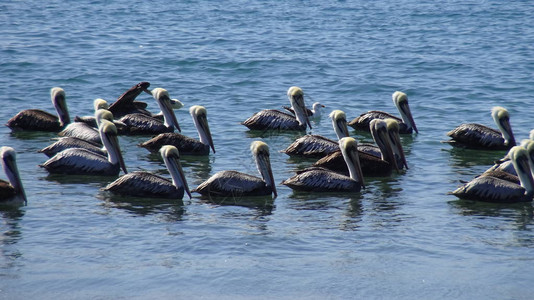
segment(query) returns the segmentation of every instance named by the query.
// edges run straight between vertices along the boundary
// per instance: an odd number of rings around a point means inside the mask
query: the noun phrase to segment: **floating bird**
[[[295,115],[290,114],[276,110],[270,109],[263,110],[256,113],[240,124],[242,124],[252,130],[306,130],[307,126],[312,127],[305,109],[303,90],[298,87],[290,87],[287,93],[291,104],[291,108],[295,111]]]
[[[164,116],[164,120],[163,122],[151,116],[140,113],[136,113],[128,114],[119,119],[126,125],[128,129],[128,134],[134,135],[157,134],[167,132],[173,132],[175,127],[179,131],[181,131],[170,102],[171,100],[168,91],[162,88],[156,88],[152,90],[152,94]]]
[[[492,175],[496,172],[502,172],[510,174],[513,176],[517,176],[518,175],[511,160],[509,153],[507,153],[505,157],[497,161],[494,165],[484,172],[481,176],[486,175]],[[529,162],[534,162],[534,141],[530,139],[525,139],[521,141],[520,146],[524,147],[527,151],[530,158]],[[533,172],[534,170],[534,165],[530,165]],[[534,172],[533,175],[534,177]]]
[[[91,127],[98,128],[95,116],[94,115],[92,116],[86,116],[78,117],[80,116],[75,116],[74,121],[76,122],[80,122],[85,123],[91,126]],[[99,98],[98,98],[93,101],[93,107],[95,112],[100,109],[104,109],[109,110],[109,106],[106,100]]]
[[[141,171],[137,171],[126,174],[106,186],[103,190],[118,194],[140,197],[152,197],[163,198],[182,199],[185,191],[191,199],[191,194],[179,159],[180,157],[179,152],[175,146],[165,145],[159,151],[171,176],[172,181],[149,172]]]
[[[345,176],[327,169],[315,167],[308,168],[298,172],[297,174],[288,179],[281,183],[295,190],[300,191],[323,192],[331,191],[332,192],[338,191],[349,192],[359,192],[364,185],[363,177],[359,159],[356,139],[349,137],[345,137],[339,140],[339,147],[349,171],[350,177]]]
[[[67,149],[74,148],[82,148],[101,155],[107,156],[107,150],[103,149],[101,145],[88,141],[75,137],[60,137],[57,141],[50,145],[38,151],[39,153],[43,153],[49,157],[52,157],[58,153]]]
[[[153,94],[148,90],[150,83],[148,82],[140,82],[132,87],[121,95],[116,101],[109,106],[109,109],[117,119],[119,119],[128,114],[137,113],[145,114],[150,116],[152,114],[146,110],[147,104],[143,102],[135,101],[136,97],[140,95],[143,91],[151,95]]]
[[[395,129],[395,125],[390,125],[389,131],[387,120],[391,120],[396,123],[394,119],[375,119],[370,122],[371,132],[374,140],[380,150],[377,154],[372,154],[362,151],[358,146],[358,152],[362,173],[366,176],[380,177],[385,176],[390,176],[394,168],[397,172],[405,166],[407,167],[402,148],[400,142],[394,146],[392,140],[396,140],[398,133]],[[344,175],[349,175],[349,171],[343,157],[342,153],[338,150],[322,158],[312,165],[314,167],[320,167],[328,169]],[[400,160],[396,159],[395,153],[399,153]],[[394,148],[400,146],[400,149],[394,151]]]
[[[446,134],[452,139],[445,142],[455,146],[477,149],[494,150],[508,150],[516,144],[512,129],[510,123],[508,111],[505,108],[496,106],[492,108],[491,115],[500,131],[488,127],[480,124],[470,123],[461,125]]]
[[[529,156],[526,149],[521,146],[513,146],[509,153],[511,160],[518,175],[521,184],[519,185],[509,181],[490,176],[481,176],[474,179],[450,193],[461,199],[489,202],[511,203],[516,202],[528,202],[532,201],[534,193],[534,181],[529,163]]]
[[[274,198],[278,197],[270,163],[269,148],[266,143],[259,141],[252,141],[250,148],[256,162],[257,168],[262,178],[235,171],[222,171],[215,174],[192,191],[199,193],[205,196],[229,196],[233,197],[248,196],[261,196],[274,194]]]
[[[195,106],[190,107],[190,112],[199,136],[199,140],[196,140],[178,133],[162,133],[143,143],[139,144],[139,146],[145,148],[151,152],[156,152],[164,145],[173,145],[184,155],[208,155],[210,151],[210,146],[215,154],[215,150],[212,138],[207,119],[207,110],[202,106],[195,105]]]
[[[56,116],[44,111],[36,109],[31,109],[23,110],[7,121],[6,126],[10,128],[14,131],[30,130],[35,131],[41,131],[58,132],[68,124],[70,123],[70,118],[66,102],[65,91],[61,88],[55,87],[51,89],[51,96],[52,102],[58,115]]]
[[[2,160],[2,165],[5,173],[8,178],[9,182],[3,181],[5,180],[0,180],[0,203],[17,202],[22,200],[25,204],[27,200],[19,173],[16,163],[16,154],[14,149],[10,147],[5,146],[0,148],[0,156]]]
[[[80,122],[75,122],[70,124],[64,129],[58,133],[59,136],[64,137],[75,137],[96,144],[101,145],[101,140],[99,131],[86,123]],[[111,112],[105,109],[100,109],[95,112],[95,119],[98,127],[102,119],[104,119],[114,123],[113,115]],[[119,122],[122,126],[124,124]]]
[[[399,123],[399,132],[402,134],[411,134],[414,130],[417,134],[418,132],[417,128],[413,119],[411,111],[409,107],[407,95],[404,93],[399,91],[395,91],[392,96],[393,101],[399,111],[401,118],[399,118],[388,113],[381,111],[369,111],[363,114],[349,122],[348,125],[355,129],[360,130],[369,131],[369,124],[371,120],[377,118],[382,119],[391,118],[395,120]]]
[[[312,135],[308,134],[297,139],[294,142],[281,152],[291,156],[312,157],[320,158],[339,150],[338,142],[319,135]],[[349,135],[346,119],[346,116],[344,112],[340,110],[334,110],[329,115],[332,121],[332,125],[338,138],[338,140]]]
[[[119,174],[121,167],[125,174],[127,172],[121,152],[117,136],[117,130],[114,124],[106,120],[101,120],[101,124],[99,130],[103,144],[108,153],[107,157],[97,154],[85,149],[79,148],[75,148],[67,149],[57,154],[48,160],[41,166],[51,173],[85,175],[102,175],[115,176]]]
[[[322,108],[326,108],[324,107],[326,106],[318,102],[314,102],[312,106],[312,109],[310,109],[306,108],[306,110],[307,114],[310,119],[313,118],[313,119],[320,118],[322,115]],[[283,106],[283,108],[290,112],[291,114],[295,115],[294,111],[291,107],[287,106]]]

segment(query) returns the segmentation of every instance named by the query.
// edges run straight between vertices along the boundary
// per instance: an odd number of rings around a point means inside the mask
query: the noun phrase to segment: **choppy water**
[[[37,165],[47,159],[36,151],[48,145],[54,134],[10,134],[8,127],[0,127],[0,144],[15,147],[28,199],[28,206],[0,209],[0,298],[205,298],[247,298],[510,299],[531,299],[533,291],[534,229],[532,204],[496,205],[460,201],[446,193],[486,169],[505,153],[458,150],[439,142],[446,139],[445,132],[464,122],[477,122],[493,126],[489,111],[494,104],[508,108],[517,140],[527,137],[532,125],[534,57],[534,12],[530,1],[457,1],[427,2],[403,0],[391,2],[377,1],[341,1],[332,3],[315,1],[182,1],[148,1],[144,3],[93,1],[9,1],[0,3],[0,84],[5,90],[0,96],[2,123],[25,107],[53,111],[49,98],[49,88],[59,85],[65,89],[71,116],[91,114],[92,101],[99,96],[111,102],[138,81],[149,81],[152,87],[163,87],[187,105],[177,113],[184,135],[197,136],[186,108],[196,103],[206,106],[217,152],[206,158],[187,157],[181,160],[192,188],[219,170],[231,169],[256,174],[248,148],[251,140],[262,139],[269,144],[277,183],[313,161],[291,159],[279,152],[295,139],[297,134],[253,135],[238,123],[262,108],[277,108],[288,103],[285,93],[292,84],[304,88],[308,105],[318,100],[327,106],[326,112],[342,108],[350,119],[371,108],[397,113],[390,99],[395,89],[407,92],[420,135],[402,137],[410,168],[406,173],[382,179],[368,179],[368,188],[360,194],[297,194],[280,185],[278,199],[243,199],[218,203],[195,198],[183,202],[112,197],[98,190],[109,182],[108,178],[50,176]],[[120,137],[127,167],[167,174],[162,161],[136,146],[145,137]],[[335,137],[326,116],[314,125],[313,133]],[[145,93],[138,98],[156,110],[154,102]],[[360,141],[370,141],[370,136],[351,132]]]

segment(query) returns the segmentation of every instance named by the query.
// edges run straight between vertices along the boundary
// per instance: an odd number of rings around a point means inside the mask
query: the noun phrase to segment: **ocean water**
[[[531,129],[534,86],[534,10],[530,1],[260,1],[153,1],[134,3],[128,1],[5,1],[0,4],[0,84],[5,90],[0,95],[2,124],[22,109],[37,108],[53,112],[49,97],[50,87],[61,86],[66,92],[71,117],[91,114],[93,99],[103,98],[111,102],[138,81],[149,81],[153,87],[163,87],[186,105],[176,113],[184,134],[197,137],[188,109],[192,105],[205,105],[217,152],[206,157],[183,157],[182,162],[190,187],[195,187],[217,171],[232,169],[257,175],[249,149],[250,141],[263,140],[270,146],[275,180],[279,183],[314,160],[293,159],[280,152],[302,133],[253,133],[239,123],[258,110],[288,105],[286,91],[291,85],[303,88],[308,106],[317,101],[327,106],[321,120],[313,122],[312,133],[335,138],[327,113],[342,108],[350,119],[374,109],[397,113],[390,96],[396,89],[407,93],[420,134],[401,137],[410,169],[387,178],[367,178],[367,188],[359,194],[326,194],[296,193],[278,184],[279,197],[208,200],[195,196],[184,201],[115,197],[98,190],[114,178],[50,175],[38,166],[47,158],[36,151],[50,144],[54,133],[11,133],[7,127],[0,127],[0,144],[14,147],[28,200],[27,206],[0,208],[0,299],[171,298],[242,299],[349,299],[531,299],[533,293],[531,264],[534,259],[533,204],[499,205],[462,201],[446,193],[490,167],[504,152],[461,150],[443,143],[447,131],[464,122],[476,122],[494,127],[489,111],[496,104],[508,108],[517,141],[527,137]],[[136,145],[150,137],[119,137],[128,170],[150,170],[168,177],[163,161]],[[156,102],[144,93],[138,97],[156,113]],[[350,130],[359,143],[372,141],[370,135]]]

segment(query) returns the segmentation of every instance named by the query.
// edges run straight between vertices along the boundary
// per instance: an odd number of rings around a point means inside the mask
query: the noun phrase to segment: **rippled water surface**
[[[495,104],[508,108],[517,140],[526,138],[531,129],[534,86],[534,12],[531,1],[457,1],[427,2],[404,0],[391,2],[379,1],[229,1],[148,1],[139,4],[128,1],[5,1],[0,4],[0,84],[5,90],[0,96],[2,124],[21,109],[36,108],[53,111],[49,98],[50,87],[64,87],[71,116],[91,114],[93,99],[101,97],[111,102],[138,81],[149,81],[152,87],[163,87],[187,106],[176,112],[185,135],[197,136],[187,108],[198,103],[206,107],[217,153],[204,158],[185,157],[181,160],[190,186],[195,187],[217,171],[230,169],[257,174],[249,149],[250,141],[261,139],[270,146],[275,179],[278,183],[314,161],[293,159],[281,153],[300,133],[267,134],[250,132],[238,123],[261,109],[287,106],[286,90],[293,85],[302,87],[309,105],[317,100],[327,106],[326,113],[341,108],[351,119],[368,110],[377,109],[397,113],[390,96],[396,90],[406,91],[420,134],[402,137],[410,170],[387,178],[367,178],[367,188],[360,194],[317,194],[295,193],[280,184],[278,199],[263,198],[204,200],[197,196],[181,201],[115,197],[98,190],[114,178],[50,176],[38,166],[47,158],[36,151],[51,143],[54,133],[11,133],[7,127],[0,127],[0,144],[14,146],[28,199],[26,207],[0,207],[0,298],[210,298],[286,298],[463,299],[531,299],[533,292],[534,228],[532,204],[498,205],[460,201],[446,193],[489,167],[503,152],[461,150],[442,143],[446,132],[462,122],[477,122],[495,127],[488,112]],[[153,171],[168,176],[161,159],[136,146],[149,137],[119,137],[128,169]],[[335,138],[327,115],[313,123],[312,133]],[[149,109],[157,112],[156,103],[144,93],[138,99],[149,103]],[[360,141],[371,141],[370,135],[350,131]]]

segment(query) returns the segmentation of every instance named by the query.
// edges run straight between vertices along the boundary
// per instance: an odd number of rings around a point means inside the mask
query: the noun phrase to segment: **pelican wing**
[[[119,120],[129,128],[128,133],[134,135],[153,134],[157,134],[167,132],[172,132],[172,129],[165,126],[164,123],[157,119],[147,115],[139,113],[135,113],[126,115]]]
[[[373,119],[385,119],[390,118],[395,119],[399,124],[404,124],[404,126],[406,126],[401,119],[395,116],[385,112],[381,111],[369,111],[367,112],[362,114],[351,121],[347,124],[357,130],[370,131],[369,124]]]
[[[141,197],[177,198],[182,199],[184,191],[182,187],[181,191],[175,187],[170,180],[148,172],[140,171],[136,171],[124,175],[119,178],[102,189],[103,190],[119,194]]]
[[[107,152],[102,149],[98,144],[94,143],[74,137],[62,137],[52,144],[38,151],[38,152],[43,153],[49,157],[51,157],[64,150],[72,148],[83,148],[95,153],[105,156],[107,155]]]
[[[16,192],[12,185],[8,182],[3,180],[0,180],[0,200],[6,200],[14,197],[15,195],[16,197]]]
[[[525,196],[525,189],[521,186],[508,181],[489,176],[482,176],[474,179],[451,193],[461,199],[474,200],[478,201],[507,203],[516,202],[525,202],[532,201],[532,198]]]
[[[121,95],[117,100],[109,106],[109,110],[114,114],[115,118],[119,118],[127,114],[132,113],[140,113],[150,115],[150,111],[145,110],[146,104],[139,102],[140,103],[134,102],[135,98],[140,95],[143,91],[147,90],[151,83],[145,82],[140,82],[132,87]]]
[[[447,134],[452,140],[447,142],[455,145],[468,147],[471,148],[477,148],[501,150],[509,149],[511,146],[506,145],[501,133],[496,130],[483,125],[472,123],[462,124],[456,128],[448,132]]]
[[[306,135],[301,137],[296,140],[289,146],[285,149],[281,151],[291,156],[322,157],[338,150],[339,150],[338,143],[330,139],[317,135]]]
[[[303,130],[307,127],[305,125],[301,126],[294,116],[280,111],[271,109],[267,109],[256,113],[243,122],[241,124],[253,130],[264,130],[268,129],[281,130]]]
[[[312,167],[300,172],[281,183],[295,190],[302,191],[324,192],[329,191],[350,191],[359,192],[361,188],[361,184],[351,179],[352,178],[322,168]]]
[[[28,109],[20,112],[13,117],[7,121],[6,125],[13,130],[33,130],[48,131],[52,131],[52,132],[61,130],[61,129],[58,117],[54,115],[44,111],[36,109]]]
[[[205,155],[209,154],[209,145],[206,145],[197,140],[183,135],[178,133],[162,133],[151,139],[139,145],[139,146],[147,149],[152,152],[157,152],[162,146],[167,145],[172,145],[176,147],[182,155]]]
[[[99,134],[97,130],[89,125],[85,123],[79,122],[75,122],[68,125],[65,129],[58,133],[59,136],[69,137],[74,137],[94,143],[101,145],[101,139]]]
[[[191,192],[196,192],[203,195],[218,196],[248,196],[271,195],[272,189],[266,186],[265,182],[258,177],[235,171],[222,171],[217,173],[201,184]]]
[[[62,151],[48,160],[41,166],[48,170],[51,173],[86,175],[117,175],[119,172],[119,164],[113,166],[104,156],[96,154],[85,149],[77,148],[73,148]]]
[[[389,176],[392,171],[392,166],[388,162],[381,159],[380,158],[361,151],[359,151],[358,154],[362,172],[366,176]],[[313,167],[321,167],[346,176],[349,176],[349,172],[346,164],[340,150],[338,150],[322,158],[313,164]]]

